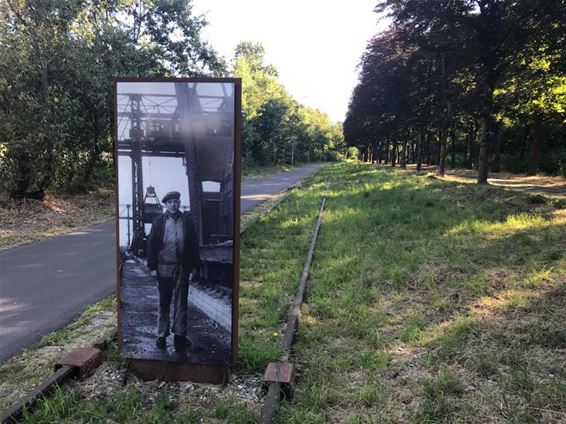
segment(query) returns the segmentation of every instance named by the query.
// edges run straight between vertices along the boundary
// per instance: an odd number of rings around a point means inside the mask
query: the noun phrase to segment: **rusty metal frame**
[[[242,85],[240,78],[210,78],[206,77],[188,78],[159,77],[153,78],[126,77],[114,77],[113,82],[113,114],[114,170],[116,178],[115,203],[116,211],[116,290],[118,301],[120,297],[120,273],[121,261],[119,241],[119,227],[118,164],[118,130],[117,119],[118,113],[117,84],[123,82],[141,82],[153,83],[158,82],[181,83],[230,83],[234,85],[234,119],[233,196],[233,261],[232,284],[232,309],[231,356],[230,367],[235,364],[238,356],[239,302],[239,261],[240,239],[240,223],[241,137],[242,118],[241,113],[241,99]],[[135,359],[131,361],[132,369],[143,379],[188,380],[218,384],[226,383],[229,369],[225,367],[214,365]],[[117,307],[118,322],[121,318],[119,300]],[[121,338],[118,333],[118,342],[121,346]]]

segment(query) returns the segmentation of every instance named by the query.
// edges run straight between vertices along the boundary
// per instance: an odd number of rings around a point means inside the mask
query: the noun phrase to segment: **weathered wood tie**
[[[300,309],[302,303],[312,261],[326,201],[326,197],[324,197],[319,211],[318,218],[312,233],[310,246],[298,288],[292,305],[290,309],[283,339],[283,344],[284,356],[289,356],[294,340],[294,336],[299,323]],[[262,409],[261,420],[261,424],[267,424],[272,423],[279,400],[281,389],[281,381],[271,381],[265,399]]]

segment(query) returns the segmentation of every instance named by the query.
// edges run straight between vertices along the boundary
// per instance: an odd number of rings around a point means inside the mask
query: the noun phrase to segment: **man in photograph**
[[[165,212],[154,219],[148,239],[147,250],[147,265],[153,275],[157,276],[158,282],[159,305],[156,346],[161,349],[165,348],[168,335],[172,332],[174,336],[174,347],[186,347],[190,345],[187,335],[187,312],[189,277],[192,273],[193,277],[197,274],[200,264],[198,241],[192,220],[189,215],[180,212],[180,193],[176,191],[170,191],[161,199],[166,208]],[[170,325],[170,308],[173,299],[173,318],[172,329]]]

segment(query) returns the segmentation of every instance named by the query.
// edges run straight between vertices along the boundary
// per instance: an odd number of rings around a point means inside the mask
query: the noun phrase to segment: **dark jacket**
[[[183,257],[183,267],[188,273],[193,269],[198,269],[200,265],[200,259],[198,242],[193,223],[189,215],[183,213],[182,217],[183,221],[184,240]],[[151,230],[147,242],[147,265],[150,270],[157,270],[159,253],[163,245],[165,214],[162,214],[155,218],[152,224]]]

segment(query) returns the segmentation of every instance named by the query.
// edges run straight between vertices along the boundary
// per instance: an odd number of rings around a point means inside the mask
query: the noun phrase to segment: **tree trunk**
[[[527,124],[524,129],[521,146],[520,154],[519,158],[523,161],[525,153],[526,152],[528,137],[530,129],[530,126]]]
[[[394,167],[395,167],[396,163],[397,143],[398,142],[393,142],[391,152],[390,151],[391,159],[391,166]]]
[[[379,145],[377,141],[375,141],[372,143],[373,161],[379,162],[378,161],[380,156],[379,149]]]
[[[400,165],[402,169],[406,169],[407,155],[407,143],[404,143],[403,146],[403,152],[401,156],[400,157]]]
[[[92,180],[95,168],[98,163],[99,159],[99,153],[97,147],[89,156],[85,165],[85,168],[83,180],[84,188],[88,188]],[[97,140],[94,141],[97,143]]]
[[[419,139],[417,139],[417,143],[416,152],[417,156],[416,161],[416,168],[417,172],[420,172],[422,167],[422,148],[424,144],[425,139],[425,135],[423,131],[421,131]]]
[[[427,133],[426,144],[426,151],[427,155],[426,158],[426,162],[429,166],[431,163],[431,133],[429,132]]]
[[[467,159],[467,168],[469,169],[473,169],[474,167],[475,147],[474,149],[475,131],[475,124],[471,124],[468,131],[467,138],[469,155]]]
[[[478,125],[474,122],[470,127],[470,130],[468,134],[468,145],[470,149],[469,166],[470,169],[477,169],[477,165],[478,161],[477,162],[478,153],[476,143],[475,143]]]
[[[412,140],[410,145],[411,147],[411,159],[410,163],[416,163],[416,155],[417,141]]]
[[[434,150],[434,154],[432,158],[434,165],[440,165],[441,145],[440,147],[441,130],[439,130],[435,137],[433,145]],[[446,137],[445,140],[445,144],[444,144],[446,147]],[[438,142],[436,142],[436,138],[437,136]]]
[[[453,127],[450,132],[451,136],[450,135],[451,141],[451,167],[453,170],[456,166],[456,139],[456,132]]]
[[[446,160],[447,154],[447,145],[448,129],[451,125],[452,117],[452,105],[448,98],[447,87],[446,67],[445,62],[445,55],[443,52],[440,57],[441,64],[442,80],[440,85],[441,97],[446,105],[446,111],[441,122],[441,127],[439,133],[439,155],[438,160],[439,160],[437,172],[438,176],[444,177],[445,175]]]
[[[540,117],[536,117],[534,123],[533,130],[533,134],[531,147],[529,161],[528,176],[536,175],[538,169],[540,154],[540,149],[542,138],[542,121]]]
[[[22,151],[17,153],[16,158],[17,167],[18,169],[15,182],[15,186],[14,190],[11,194],[12,197],[25,197],[25,193],[27,192],[30,187],[30,176],[31,178],[30,167],[31,161],[29,160],[29,156],[26,151]]]
[[[464,143],[464,166],[468,166],[468,154],[469,149],[468,147],[470,144],[470,138],[468,134],[466,132],[466,139]]]
[[[483,115],[480,119],[480,138],[479,142],[480,148],[478,160],[478,173],[477,184],[487,184],[488,172],[488,122],[489,118],[487,115]]]
[[[446,144],[447,138],[447,128],[442,128],[439,134],[439,144],[440,148],[439,153],[439,163],[437,171],[437,175],[444,177],[445,175],[445,168],[447,152]]]

